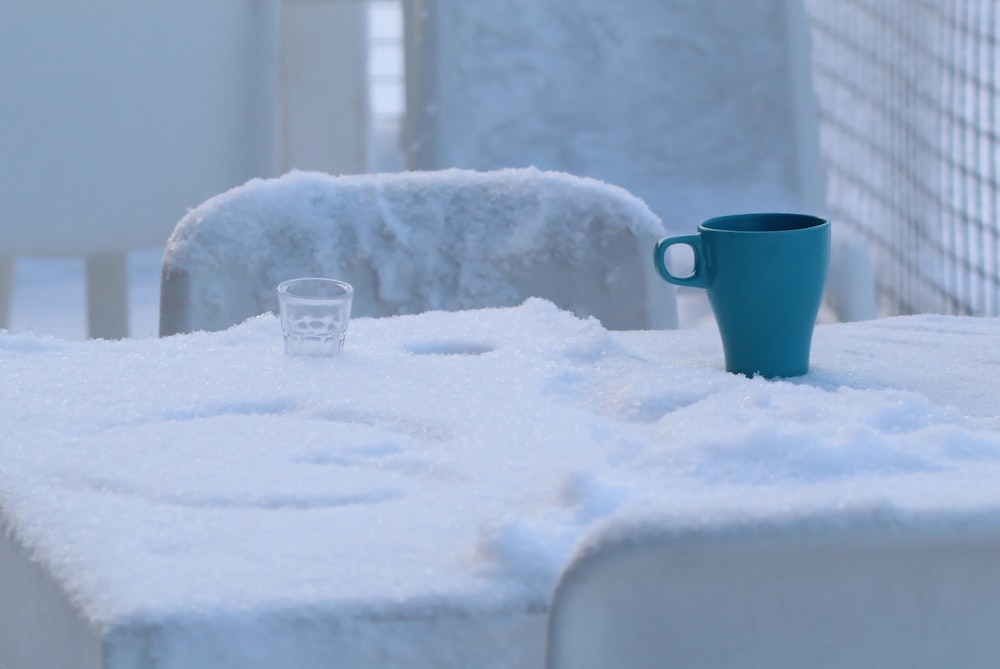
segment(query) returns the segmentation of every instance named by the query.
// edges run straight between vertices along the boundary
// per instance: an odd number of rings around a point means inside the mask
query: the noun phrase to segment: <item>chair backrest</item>
[[[817,107],[812,82],[808,25],[802,0],[645,0],[582,4],[576,0],[493,0],[489,2],[439,0],[406,3],[407,164],[410,169],[470,168],[484,170],[525,164],[597,178],[622,186],[645,201],[671,233],[694,232],[698,224],[711,216],[752,211],[801,211],[823,215],[827,210],[824,175],[820,155]],[[830,301],[841,321],[877,317],[868,247],[834,222],[833,261],[830,271]]]
[[[280,0],[176,0],[149,2],[41,0],[0,4],[0,75],[5,87],[0,103],[0,179],[5,185],[4,207],[0,213],[0,255],[81,255],[119,252],[162,245],[183,211],[214,193],[276,171],[277,72]]]
[[[610,530],[568,565],[557,588],[550,613],[547,669],[743,668],[808,667],[816,669],[942,667],[984,668],[995,666],[1000,650],[996,622],[1000,616],[1000,522],[983,518],[934,518],[901,520],[875,514],[805,518],[785,523],[748,523],[726,527],[672,530],[654,525]]]
[[[786,210],[822,213],[825,206],[817,121],[809,64],[808,31],[801,0],[641,0],[581,3],[577,0],[492,0],[488,2],[437,0],[406,3],[407,144],[409,169],[471,168],[482,169],[529,165],[602,179],[622,186],[647,202],[671,232],[693,232],[701,221],[719,214]]]
[[[193,210],[178,223],[165,251],[161,292],[160,334],[223,329],[262,312],[276,310],[275,286],[287,278],[321,275],[346,280],[355,286],[354,315],[381,316],[428,311],[515,305],[530,297],[542,297],[581,316],[596,316],[606,327],[616,329],[675,328],[676,312],[673,289],[657,278],[651,261],[653,244],[665,231],[659,219],[638,199],[622,189],[594,180],[529,168],[483,172],[459,170],[334,177],[318,173],[294,172],[277,179],[256,180],[217,196]]]

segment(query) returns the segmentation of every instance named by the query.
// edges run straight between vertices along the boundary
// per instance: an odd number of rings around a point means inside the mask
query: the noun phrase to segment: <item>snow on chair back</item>
[[[374,316],[514,305],[530,297],[542,297],[581,316],[594,316],[611,329],[672,328],[677,324],[673,290],[655,277],[651,257],[654,241],[665,233],[661,221],[639,200],[623,189],[595,180],[528,168],[483,172],[459,170],[334,177],[319,173],[294,172],[277,179],[253,181],[210,199],[181,219],[169,241],[164,259],[161,293],[160,334],[223,329],[276,307],[275,286],[289,277],[320,276],[346,280],[355,286],[354,316]]]
[[[811,83],[807,28],[800,2],[784,0],[740,0],[589,2],[574,0],[494,0],[486,3],[463,0],[419,0],[406,4],[409,167],[416,170],[455,167],[484,170],[525,164],[597,178],[622,186],[647,202],[671,232],[693,232],[699,222],[714,215],[757,210],[810,210],[825,208],[816,113]]]

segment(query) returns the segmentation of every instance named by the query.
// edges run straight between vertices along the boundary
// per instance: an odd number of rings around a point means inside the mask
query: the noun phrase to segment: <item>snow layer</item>
[[[461,170],[333,177],[322,173],[292,172],[278,179],[256,180],[207,200],[182,219],[169,240],[164,257],[165,277],[161,330],[167,334],[198,329],[223,329],[276,306],[275,286],[283,280],[304,276],[325,276],[346,280],[355,287],[354,314],[361,316],[382,316],[431,310],[513,306],[530,297],[543,297],[582,316],[595,316],[612,329],[675,328],[674,288],[657,277],[650,260],[654,242],[666,233],[659,219],[637,198],[621,188],[589,178],[528,168],[480,172]]]
[[[643,199],[671,231],[693,231],[699,222],[715,215],[748,211],[791,210],[823,212],[815,108],[808,72],[808,50],[804,19],[772,0],[688,0],[666,3],[656,0],[634,0],[630,3],[517,0],[478,2],[440,0],[414,9],[416,41],[407,55],[421,75],[409,84],[409,166],[418,169],[463,168],[488,169],[529,165],[598,178],[621,186]]]
[[[410,658],[409,666],[482,666],[482,648],[510,646],[489,660],[496,666],[513,666],[510,627],[527,615],[544,612],[559,572],[579,540],[597,526],[654,512],[683,527],[840,510],[879,509],[902,515],[927,509],[992,513],[1000,507],[1000,413],[989,370],[1000,364],[1000,321],[930,316],[818,327],[811,374],[797,380],[772,382],[726,374],[717,337],[706,331],[612,332],[537,299],[519,307],[354,320],[342,358],[321,361],[285,358],[277,319],[265,314],[227,331],[148,340],[74,342],[0,333],[0,510],[13,537],[47,566],[87,617],[113,638],[137,634],[175,659],[157,666],[197,666],[190,653],[274,657],[278,649],[308,666],[309,640],[323,639],[326,630],[364,658]]]

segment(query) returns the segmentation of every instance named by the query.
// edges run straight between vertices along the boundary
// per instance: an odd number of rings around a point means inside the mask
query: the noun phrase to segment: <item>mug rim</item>
[[[831,225],[829,219],[817,215],[793,212],[755,212],[717,216],[706,220],[698,226],[700,231],[742,234],[773,234],[803,232],[820,228]],[[779,227],[775,229],[745,229],[735,226],[731,227],[724,224],[763,218],[780,218],[788,221],[797,220],[802,224],[789,227]]]

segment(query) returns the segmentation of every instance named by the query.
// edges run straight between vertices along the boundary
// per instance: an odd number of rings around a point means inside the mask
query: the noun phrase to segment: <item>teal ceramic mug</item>
[[[722,337],[727,371],[751,376],[757,374],[768,378],[797,376],[807,373],[813,332],[824,292],[830,251],[830,224],[828,220],[810,215],[783,213],[761,213],[724,216],[710,219],[699,225],[698,234],[663,238],[656,243],[654,259],[657,271],[664,280],[680,286],[705,288]],[[694,252],[694,268],[690,275],[682,277],[671,274],[666,265],[666,249],[676,244],[689,245]]]

